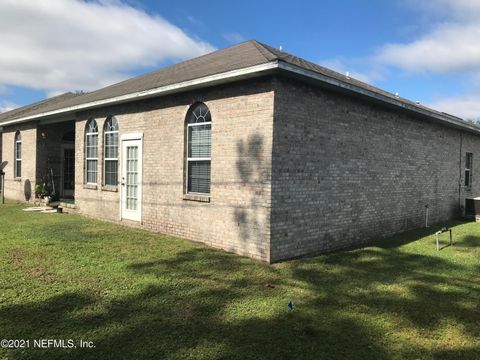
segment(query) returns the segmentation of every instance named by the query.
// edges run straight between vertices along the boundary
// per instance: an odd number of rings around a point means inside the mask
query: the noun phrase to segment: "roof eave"
[[[414,113],[425,118],[441,123],[447,126],[471,132],[480,135],[480,129],[462,120],[446,114],[441,114],[432,111],[427,108],[413,105],[355,85],[349,82],[340,80],[281,60],[275,60],[262,64],[212,75],[142,91],[73,106],[16,119],[0,123],[0,128],[19,123],[39,120],[60,115],[67,116],[80,111],[119,104],[182,92],[231,82],[265,75],[279,71],[303,79],[307,79],[339,91],[360,96],[374,102],[405,111]]]
[[[415,114],[454,128],[460,129],[480,135],[480,129],[462,120],[446,114],[439,114],[424,107],[412,105],[400,100],[397,100],[384,95],[355,85],[348,82],[327,76],[283,61],[279,61],[279,69],[300,78],[307,78],[336,89],[346,93],[355,94],[374,102],[383,104],[393,108],[415,113]]]
[[[164,86],[138,92],[123,95],[111,98],[86,103],[51,111],[7,121],[0,123],[0,126],[6,126],[31,121],[39,120],[52,116],[74,114],[75,112],[130,102],[160,96],[192,90],[199,88],[208,87],[245,79],[266,75],[271,72],[275,71],[278,67],[278,61],[272,61],[267,63],[207,76],[195,79]]]

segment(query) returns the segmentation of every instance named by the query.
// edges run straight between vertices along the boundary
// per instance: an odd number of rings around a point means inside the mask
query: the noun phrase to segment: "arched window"
[[[85,180],[87,184],[97,184],[97,175],[98,153],[98,127],[95,119],[90,119],[87,123],[86,127],[85,140]]]
[[[104,185],[117,186],[118,184],[118,122],[114,116],[109,116],[106,120],[104,128]]]
[[[187,115],[187,167],[186,185],[187,193],[203,194],[210,195],[211,173],[211,115],[207,106],[202,103],[197,103],[191,107]]]
[[[15,133],[14,155],[14,174],[16,178],[20,178],[21,176],[22,162],[22,142],[20,130]]]

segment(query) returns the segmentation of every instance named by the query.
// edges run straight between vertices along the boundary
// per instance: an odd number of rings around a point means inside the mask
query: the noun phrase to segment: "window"
[[[466,153],[465,164],[465,187],[469,189],[471,188],[472,182],[472,170],[473,158],[473,154],[468,152]]]
[[[14,166],[14,172],[15,178],[20,178],[21,176],[22,164],[22,143],[21,134],[18,130],[15,135],[14,156],[14,161],[15,159]]]
[[[118,186],[118,123],[115,117],[109,116],[106,121],[104,129],[104,185],[114,186]]]
[[[186,185],[187,193],[203,194],[210,195],[211,171],[211,115],[207,106],[201,102],[192,106],[187,116],[187,168]]]
[[[86,127],[85,142],[86,143],[85,150],[85,162],[86,160],[85,169],[85,180],[87,184],[97,184],[97,174],[98,152],[98,129],[96,121],[94,119],[90,119],[87,123]]]

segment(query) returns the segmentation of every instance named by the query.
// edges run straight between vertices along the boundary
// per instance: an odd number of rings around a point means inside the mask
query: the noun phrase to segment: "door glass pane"
[[[64,152],[64,172],[63,176],[64,184],[63,183],[64,190],[73,190],[74,188],[74,150],[72,149],[65,149]]]
[[[137,210],[138,204],[138,146],[127,146],[126,151],[126,208],[129,210]]]

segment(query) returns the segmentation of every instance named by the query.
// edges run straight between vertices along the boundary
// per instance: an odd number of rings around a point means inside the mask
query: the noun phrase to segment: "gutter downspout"
[[[461,198],[462,170],[462,156],[463,136],[463,131],[460,131],[459,156],[459,171],[458,190],[458,203],[460,216],[463,216],[463,212],[462,207]]]

